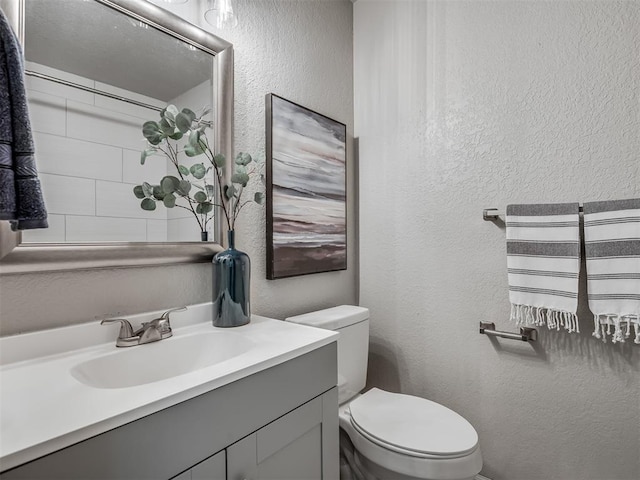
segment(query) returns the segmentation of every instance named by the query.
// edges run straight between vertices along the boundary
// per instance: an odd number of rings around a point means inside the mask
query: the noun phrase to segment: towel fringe
[[[635,335],[634,344],[640,344],[640,314],[625,314],[621,315],[615,314],[594,314],[594,331],[592,335],[596,338],[601,339],[606,342],[607,336],[611,336],[612,343],[625,343],[625,339],[630,338],[632,324],[633,326]]]
[[[517,325],[532,325],[540,327],[546,325],[549,330],[554,329],[558,331],[562,328],[569,333],[575,332],[579,333],[579,326],[577,314],[571,312],[555,310],[544,307],[537,307],[529,305],[515,304],[511,304],[510,315],[510,320]]]

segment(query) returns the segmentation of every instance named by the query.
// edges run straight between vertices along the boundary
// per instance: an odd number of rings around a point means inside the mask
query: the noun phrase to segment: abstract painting
[[[268,94],[266,110],[267,130],[267,160],[266,169],[267,191],[267,279],[273,279],[346,269],[346,125],[273,94]]]

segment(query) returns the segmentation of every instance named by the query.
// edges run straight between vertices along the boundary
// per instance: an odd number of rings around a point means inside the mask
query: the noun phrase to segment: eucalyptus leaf
[[[192,121],[189,116],[188,116],[182,112],[177,114],[175,121],[176,128],[178,128],[180,132],[185,133],[190,129]]]
[[[161,185],[157,185],[153,186],[153,197],[157,200],[163,200],[165,193],[160,186]]]
[[[145,135],[145,137],[147,133],[156,133],[161,131],[161,129],[159,123],[154,121],[147,121],[143,123],[142,132],[143,130],[143,135]]]
[[[188,142],[189,146],[195,147],[199,145],[199,139],[201,135],[201,133],[197,130],[191,130],[189,134]]]
[[[160,122],[159,124],[160,128],[165,135],[168,136],[172,135],[174,133],[175,129],[174,125],[170,124],[168,120],[164,117]]]
[[[252,158],[250,154],[240,152],[236,157],[235,162],[238,166],[239,165],[245,166],[252,162]]]
[[[191,130],[189,134],[188,143],[185,147],[185,153],[189,156],[196,156],[201,154],[204,152],[202,143],[201,142],[201,134],[195,130]]]
[[[187,116],[191,122],[195,121],[197,117],[195,113],[191,110],[187,108],[183,108],[181,112],[183,114]]]
[[[233,183],[243,185],[241,186],[246,187],[250,178],[248,174],[243,172],[237,172],[232,175],[231,180]]]
[[[164,113],[164,118],[166,118],[174,122],[176,117],[179,113],[178,108],[174,106],[176,105],[168,105],[165,110]]]
[[[209,197],[214,197],[215,193],[215,187],[212,185],[206,185],[205,188],[206,192]]]
[[[214,164],[219,168],[223,168],[225,165],[226,159],[224,155],[220,153],[217,153],[213,158]]]
[[[148,211],[152,211],[156,209],[156,205],[155,201],[150,198],[144,198],[141,203],[141,208],[144,210]]]
[[[199,191],[195,193],[193,198],[194,198],[195,201],[200,204],[206,202],[208,198],[206,194],[202,191]]]
[[[142,133],[149,143],[153,145],[157,145],[161,142],[164,137],[159,124],[154,121],[146,121],[143,125]]]
[[[175,192],[178,188],[180,182],[178,178],[173,176],[166,176],[161,179],[160,185],[163,192],[168,193],[166,194]]]
[[[203,203],[199,203],[196,207],[196,213],[201,214],[206,214],[212,211],[213,209],[213,204],[209,202],[205,202]]]
[[[184,176],[188,176],[190,173],[189,168],[183,165],[179,165],[178,168],[179,172]]]
[[[181,195],[186,197],[189,193],[191,189],[191,184],[189,181],[185,180],[180,180],[176,191]]]
[[[153,194],[153,188],[149,183],[145,182],[143,182],[141,186],[145,197],[151,197]]]
[[[234,185],[225,185],[224,188],[224,192],[225,198],[229,200],[229,199],[233,198],[237,191]]]
[[[175,195],[172,194],[174,193],[168,193],[163,199],[163,203],[166,208],[172,208],[174,207],[176,203],[176,199]]]
[[[197,179],[201,179],[205,176],[206,172],[205,166],[201,163],[199,164],[195,164],[191,166],[190,171],[193,176]]]
[[[133,192],[136,197],[136,198],[141,199],[146,198],[142,185],[137,185],[133,188]]]
[[[158,150],[155,148],[150,148],[146,149],[142,152],[141,153],[140,161],[141,165],[144,165],[145,162],[147,157],[155,153]]]
[[[264,202],[265,196],[263,192],[256,192],[254,195],[254,200],[257,204],[262,205]]]
[[[169,139],[170,138],[173,140],[179,140],[183,137],[183,133],[181,131],[177,130],[171,135],[169,135]]]
[[[198,138],[198,145],[204,152],[204,149],[208,149],[208,141],[206,135],[205,136],[203,132],[200,132]]]

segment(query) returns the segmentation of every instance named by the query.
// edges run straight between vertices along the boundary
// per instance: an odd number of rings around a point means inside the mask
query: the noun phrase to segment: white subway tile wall
[[[161,220],[146,220],[147,230],[147,241],[154,242],[158,242],[165,241],[169,238],[168,235],[168,226],[167,221]],[[190,231],[194,231],[192,227]],[[173,238],[171,241],[175,241]],[[190,239],[193,241],[193,238]]]
[[[48,214],[81,215],[96,215],[96,181],[92,179],[46,174],[40,174],[39,176],[43,191]]]
[[[193,241],[193,235],[190,233],[193,227],[195,220],[192,216],[188,217],[175,219],[171,218],[166,222],[167,226],[167,235],[175,241]],[[211,230],[211,224],[209,227],[209,233]]]
[[[50,226],[46,229],[27,230],[23,232],[23,239],[28,238],[28,242],[37,242],[35,243],[46,242],[61,243],[66,241],[65,228],[65,224],[66,216],[64,215],[53,214],[49,213],[48,216],[48,224]]]
[[[34,136],[38,151],[38,172],[67,176],[109,180],[119,182],[123,180],[123,154],[121,148],[93,143],[55,135],[35,132]]]
[[[119,217],[128,218],[155,219],[159,220],[167,218],[167,209],[161,206],[152,211],[143,210],[140,206],[140,200],[135,197],[132,192],[133,184],[128,184],[115,182],[103,181],[98,180],[96,183],[96,215],[103,217]]]
[[[158,117],[158,111],[135,106],[49,81],[27,76],[26,81],[36,152],[36,158],[49,216],[49,229],[23,231],[23,242],[94,242],[117,241],[167,241],[167,208],[158,208],[150,213],[141,209],[139,200],[133,194],[133,187],[143,181],[157,182],[167,173],[166,162],[160,157],[144,166],[140,166],[140,152],[147,146],[140,129],[144,121]],[[165,102],[122,90],[65,72],[29,62],[28,69],[93,88],[101,89],[159,107],[166,106]]]
[[[146,118],[137,117],[71,100],[67,100],[66,105],[67,136],[78,139],[109,145],[116,145],[121,147],[140,151],[146,149],[146,142],[141,132],[141,127],[145,120],[156,118],[158,113],[151,111]]]
[[[66,136],[66,100],[63,98],[37,91],[28,91],[29,106],[32,128],[35,132],[48,133],[53,135]]]
[[[74,242],[92,242],[97,237],[106,242],[113,241],[137,241],[142,242],[147,241],[147,228],[145,219],[114,218],[94,216],[68,216],[67,220],[66,229],[67,241]]]
[[[190,212],[182,208],[167,209],[161,206],[153,211],[145,211],[140,206],[140,200],[133,195],[133,187],[145,181],[156,185],[167,173],[175,175],[174,167],[163,155],[150,156],[144,165],[140,165],[140,154],[147,146],[140,129],[146,120],[160,118],[157,111],[97,95],[42,79],[26,76],[26,83],[36,147],[36,159],[49,215],[49,229],[24,231],[22,241],[31,242],[180,241],[196,241],[200,239],[197,223]],[[27,61],[27,69],[129,98],[160,108],[171,102],[182,108],[187,107],[197,111],[211,101],[212,85],[207,81],[170,101],[166,102]],[[183,157],[188,166],[195,162]]]
[[[140,165],[141,150],[136,150],[122,149],[122,163],[123,175],[122,179],[124,183],[140,184],[145,181],[149,183],[157,183],[167,174],[168,168],[164,155],[153,155],[147,158],[144,165]]]

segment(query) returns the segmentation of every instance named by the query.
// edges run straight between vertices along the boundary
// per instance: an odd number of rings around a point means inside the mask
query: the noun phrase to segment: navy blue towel
[[[23,58],[19,42],[2,10],[0,10],[0,220],[9,220],[13,230],[48,228],[47,213],[37,172],[34,155],[34,146],[29,117],[27,99],[25,92]]]

